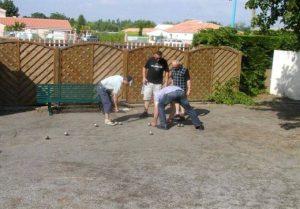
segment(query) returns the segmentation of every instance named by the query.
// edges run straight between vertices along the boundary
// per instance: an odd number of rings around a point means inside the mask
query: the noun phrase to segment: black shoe
[[[201,124],[201,125],[196,127],[196,129],[198,129],[200,131],[204,131],[204,129],[205,129],[203,124]]]
[[[168,130],[168,127],[167,126],[157,125],[157,128],[163,130]]]
[[[145,118],[149,117],[149,116],[148,112],[144,111],[139,117],[141,118]]]

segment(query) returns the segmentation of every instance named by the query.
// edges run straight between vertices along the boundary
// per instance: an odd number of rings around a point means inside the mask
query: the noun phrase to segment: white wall
[[[6,17],[6,10],[0,8],[0,16],[1,18]]]
[[[4,36],[5,26],[6,25],[0,24],[0,37],[3,37]]]
[[[271,79],[270,93],[274,95],[287,97],[296,100],[300,100],[300,52],[284,51],[279,50],[275,50],[274,52],[272,72]]]
[[[189,43],[191,43],[193,39],[193,35],[195,34],[192,33],[169,33],[168,36],[169,39],[176,39],[181,40],[185,42],[185,41]]]

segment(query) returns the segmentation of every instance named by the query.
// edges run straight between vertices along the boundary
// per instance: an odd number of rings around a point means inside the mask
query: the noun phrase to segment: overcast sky
[[[15,3],[19,8],[21,15],[29,15],[34,12],[42,12],[48,15],[53,12],[60,12],[70,17],[78,17],[79,14],[83,14],[88,20],[92,21],[100,19],[130,19],[134,20],[139,19],[149,19],[159,23],[166,21],[180,21],[193,18],[204,21],[215,20],[227,26],[230,22],[232,1],[226,0],[14,0]],[[243,22],[249,25],[250,21],[251,13],[249,10],[245,10],[245,2],[248,0],[238,0],[237,18],[237,22]]]

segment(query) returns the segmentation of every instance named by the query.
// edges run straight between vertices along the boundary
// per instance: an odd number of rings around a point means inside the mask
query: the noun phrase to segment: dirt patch
[[[280,108],[266,104],[255,108],[207,104],[205,105],[196,105],[201,119],[205,123],[206,130],[200,134],[187,120],[184,128],[172,127],[169,131],[158,130],[146,126],[150,119],[139,120],[138,116],[143,108],[136,107],[128,112],[113,115],[123,122],[123,126],[107,127],[103,124],[103,115],[97,112],[63,113],[49,117],[46,110],[19,112],[0,116],[0,146],[3,153],[0,152],[0,208],[107,208],[151,208],[155,209],[194,208],[300,208],[300,127],[295,127],[287,130],[281,127],[281,123],[297,123],[298,106],[288,104]],[[288,117],[282,117],[282,111],[288,111]],[[66,137],[63,133],[67,131],[71,135]],[[52,140],[44,140],[47,135]],[[150,129],[155,135],[149,135]],[[100,127],[94,127],[95,122]]]

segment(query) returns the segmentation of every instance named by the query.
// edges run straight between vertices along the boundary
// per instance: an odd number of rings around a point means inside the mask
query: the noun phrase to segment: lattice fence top
[[[76,45],[78,46],[73,46],[62,50],[61,55],[60,61],[61,63],[61,80],[60,78],[61,83],[93,83],[93,45]]]

